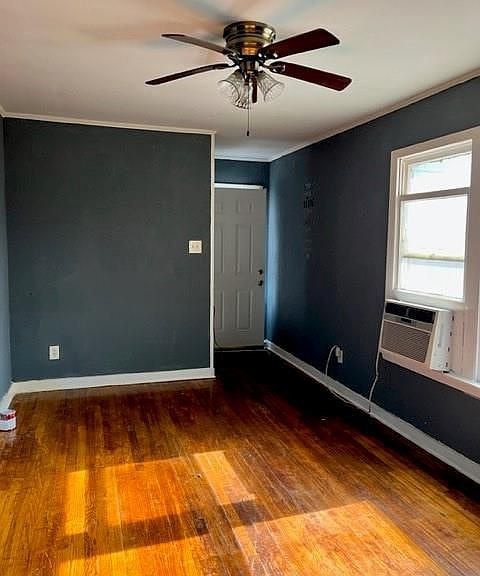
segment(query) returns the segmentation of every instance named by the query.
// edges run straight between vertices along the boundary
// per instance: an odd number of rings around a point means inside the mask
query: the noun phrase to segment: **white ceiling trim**
[[[121,128],[125,129],[155,131],[179,133],[203,134],[212,135],[216,132],[211,130],[192,128],[185,128],[181,127],[141,124],[104,121],[75,118],[51,116],[49,115],[25,114],[21,114],[5,112],[3,117],[42,121],[57,123],[64,123],[105,127]]]
[[[472,71],[449,81],[436,86],[415,95],[409,98],[402,100],[391,106],[381,109],[374,113],[362,117],[351,123],[346,124],[333,130],[325,132],[319,135],[312,140],[296,145],[281,153],[270,157],[269,162],[276,160],[308,146],[316,143],[376,119],[420,101],[448,89],[473,79],[480,76],[480,68],[477,68]]]
[[[333,130],[321,133],[314,138],[291,147],[278,154],[269,157],[253,156],[246,157],[242,155],[216,155],[215,159],[226,160],[256,162],[271,162],[316,143],[376,119],[417,102],[480,76],[480,68],[476,68],[470,72],[417,94],[409,98],[402,100],[391,106],[379,110],[374,113],[361,117],[351,123],[346,124]],[[104,121],[76,118],[45,115],[9,113],[0,105],[0,115],[6,118],[28,119],[41,121],[110,127],[139,130],[157,131],[179,133],[207,134],[211,135],[217,133],[211,130],[170,126],[140,124]]]
[[[480,67],[479,0],[460,0],[442,3],[442,10],[438,10],[438,0],[403,0],[399,2],[339,0],[334,1],[288,0],[263,0],[259,2],[242,2],[230,0],[104,0],[100,2],[59,2],[55,0],[23,0],[19,2],[1,2],[0,53],[8,54],[8,58],[0,58],[0,99],[9,117],[25,113],[49,116],[35,119],[51,121],[63,116],[69,123],[84,118],[88,124],[126,127],[140,129],[153,125],[153,129],[204,132],[216,132],[216,154],[242,160],[268,161],[388,112],[386,107]],[[245,118],[241,111],[233,109],[215,90],[215,81],[226,78],[227,71],[201,75],[156,89],[145,86],[145,79],[217,62],[217,54],[160,38],[166,32],[184,32],[223,43],[220,30],[227,21],[253,18],[274,23],[280,38],[289,38],[321,24],[341,39],[341,46],[294,55],[292,62],[350,76],[354,81],[347,91],[337,94],[285,77],[286,92],[274,103],[259,107],[252,138],[244,138]],[[446,37],[455,39],[454,43],[445,42]]]
[[[223,155],[215,155],[215,160],[232,160],[246,162],[271,162],[269,157],[256,156],[252,156],[246,157],[239,155],[235,155],[235,158],[231,155]]]

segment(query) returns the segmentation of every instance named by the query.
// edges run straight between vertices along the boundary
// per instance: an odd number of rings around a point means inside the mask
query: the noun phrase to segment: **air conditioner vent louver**
[[[389,300],[385,305],[382,328],[382,334],[380,350],[386,359],[402,364],[401,359],[408,359],[422,364],[431,370],[446,371],[450,370],[450,343],[452,328],[452,311],[415,305]]]
[[[387,321],[384,324],[382,338],[382,347],[387,350],[415,360],[424,363],[426,359],[431,335],[429,332],[418,330],[409,326]]]

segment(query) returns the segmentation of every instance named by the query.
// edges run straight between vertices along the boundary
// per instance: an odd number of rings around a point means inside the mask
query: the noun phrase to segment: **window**
[[[386,289],[387,297],[407,302],[451,309],[454,313],[454,330],[452,348],[452,375],[478,381],[478,323],[480,276],[480,127],[464,132],[392,152],[388,256]]]
[[[472,147],[471,140],[444,148],[401,158],[399,162],[400,176],[400,186],[397,197],[399,204],[399,247],[397,277],[397,290],[430,295],[462,301],[464,296],[464,270],[466,230],[468,198],[470,192]]]

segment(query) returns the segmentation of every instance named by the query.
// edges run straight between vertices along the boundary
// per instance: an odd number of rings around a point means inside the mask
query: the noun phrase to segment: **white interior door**
[[[215,273],[214,279],[215,331],[216,347],[239,347],[264,345],[265,243],[266,215],[266,190],[261,187],[228,187],[215,185],[215,238],[214,251]]]

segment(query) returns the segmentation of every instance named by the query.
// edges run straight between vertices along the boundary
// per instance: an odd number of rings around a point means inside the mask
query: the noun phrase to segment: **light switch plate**
[[[49,360],[59,360],[60,356],[60,346],[58,345],[50,345],[49,348]]]
[[[189,243],[189,254],[201,254],[202,252],[202,241],[200,240],[190,240]]]

